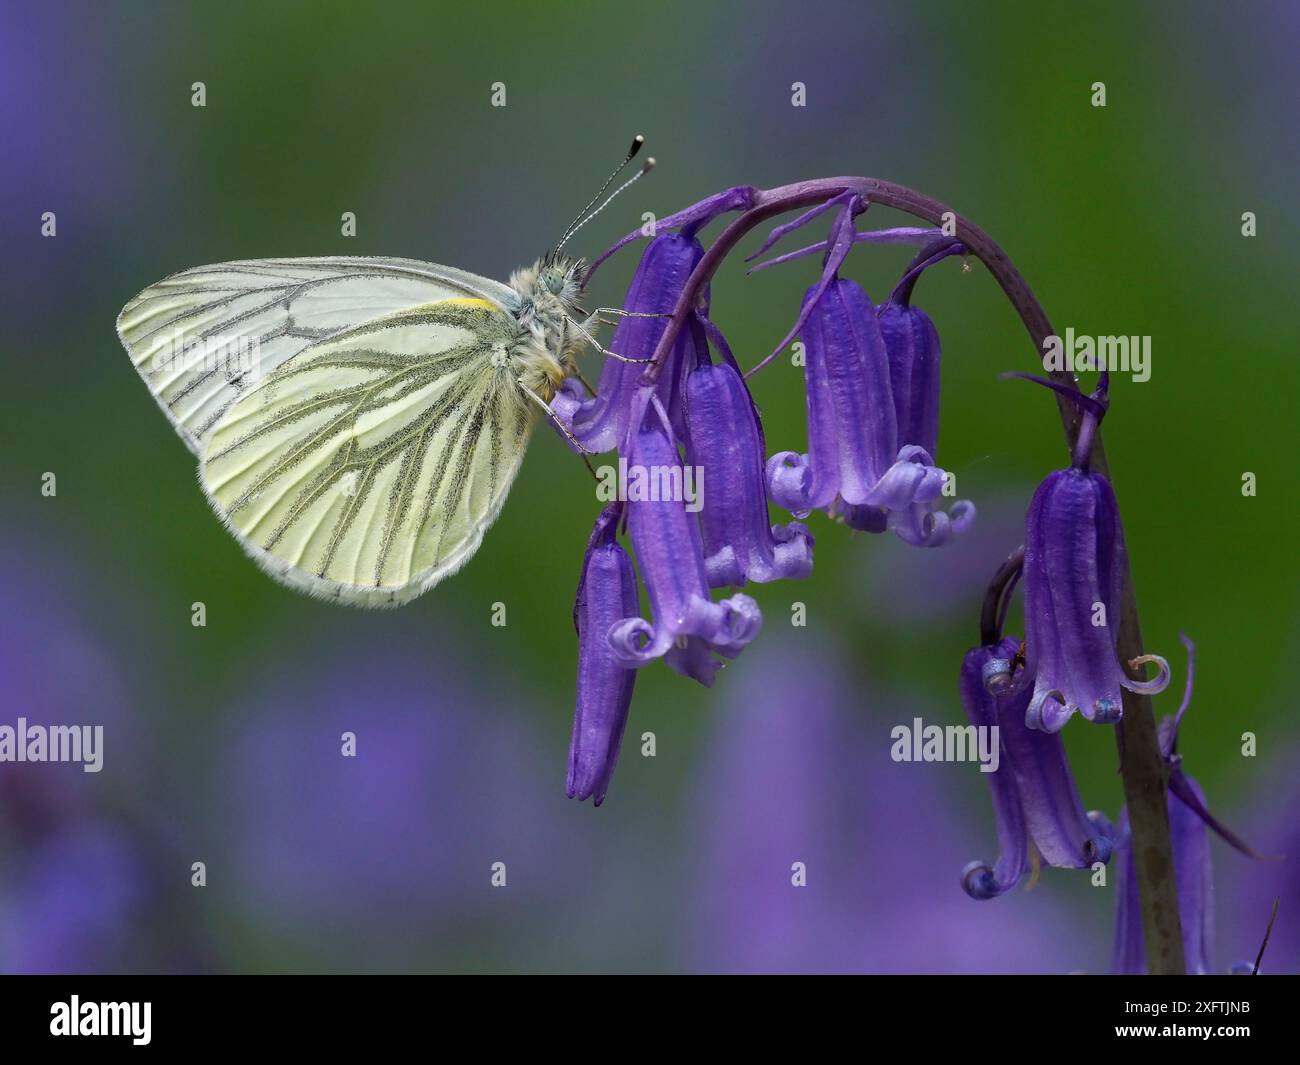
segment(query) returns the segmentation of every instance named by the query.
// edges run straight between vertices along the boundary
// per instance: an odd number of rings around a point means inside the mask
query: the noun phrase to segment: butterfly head
[[[549,254],[529,267],[518,270],[511,276],[509,284],[519,296],[518,315],[526,324],[537,320],[545,329],[583,313],[578,303],[585,264],[582,260]]]
[[[536,264],[537,274],[536,287],[543,296],[555,297],[570,313],[577,311],[585,264],[581,258],[571,258],[553,253],[548,255]]]

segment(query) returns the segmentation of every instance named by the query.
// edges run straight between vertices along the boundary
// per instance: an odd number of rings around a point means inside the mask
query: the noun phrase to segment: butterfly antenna
[[[644,135],[638,134],[634,139],[625,157],[609,176],[588,203],[584,206],[566,229],[555,249],[556,255],[574,234],[603,210],[608,204],[648,171],[654,167],[656,161],[651,157],[644,163],[638,173],[618,188],[598,207],[593,208],[616,178],[638,153],[644,143]]]

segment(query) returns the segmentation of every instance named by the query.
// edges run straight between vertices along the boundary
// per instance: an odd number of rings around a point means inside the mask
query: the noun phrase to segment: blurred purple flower
[[[1177,752],[1178,732],[1193,691],[1195,651],[1193,643],[1185,635],[1180,637],[1188,653],[1188,670],[1184,696],[1177,713],[1161,719],[1158,729],[1161,752],[1169,769],[1168,812],[1186,967],[1188,975],[1214,974],[1214,913],[1215,889],[1208,830],[1212,828],[1225,842],[1249,858],[1261,858],[1238,836],[1209,812],[1201,785],[1183,772],[1181,756]],[[1121,857],[1116,885],[1117,899],[1116,924],[1111,971],[1118,974],[1144,974],[1147,968],[1137,884],[1126,809],[1121,811],[1118,834]]]
[[[894,625],[944,625],[976,611],[987,582],[987,576],[1006,554],[1006,544],[1018,542],[1023,532],[1024,500],[1008,493],[980,499],[980,517],[960,539],[952,541],[943,551],[917,552],[898,545],[881,545],[878,549],[858,552],[854,580],[862,583],[862,595],[854,596],[850,605],[864,609],[864,616],[875,623],[886,617]]]
[[[1250,836],[1278,858],[1268,862],[1228,862],[1222,871],[1219,916],[1229,960],[1253,962],[1264,935],[1274,902],[1278,900],[1278,912],[1260,968],[1261,974],[1300,974],[1300,821],[1294,812],[1300,808],[1300,779],[1294,771],[1300,752],[1294,740],[1257,774],[1259,784],[1239,812]]]
[[[300,665],[305,681],[294,676],[251,689],[233,722],[218,787],[223,877],[239,885],[237,919],[289,939],[320,968],[387,969],[429,965],[431,941],[437,941],[439,964],[465,965],[457,951],[473,952],[473,965],[529,956],[528,936],[541,937],[572,890],[572,870],[584,866],[571,819],[563,816],[566,800],[555,790],[547,746],[534,732],[538,712],[500,675],[463,665],[473,660],[446,637],[423,638],[418,646],[348,645],[345,653],[321,652],[317,665]],[[531,913],[528,929],[500,918],[502,904],[521,895]],[[493,863],[504,862],[507,888],[494,888],[489,880]],[[345,756],[345,732],[355,735],[355,756]]]
[[[884,700],[840,673],[827,653],[792,654],[779,650],[751,663],[723,701],[692,805],[699,817],[686,892],[691,912],[684,949],[690,969],[729,972],[1061,972],[1075,968],[1086,953],[1086,932],[1040,888],[1014,908],[976,906],[955,886],[952,873],[971,846],[960,801],[945,790],[952,768],[891,761],[888,720],[912,720],[917,707]],[[805,864],[807,887],[792,886],[794,862]]]
[[[7,208],[0,215],[0,255],[10,256],[4,271],[9,300],[26,313],[12,316],[10,327],[32,331],[26,345],[50,343],[50,322],[66,318],[66,288],[100,284],[105,267],[110,232],[125,219],[134,218],[141,203],[156,206],[167,186],[175,181],[175,167],[164,164],[166,138],[150,144],[154,123],[140,114],[132,90],[134,68],[110,42],[126,28],[108,9],[80,8],[72,13],[56,4],[5,5],[4,33],[0,33],[0,97],[8,103],[0,112],[0,142],[5,145],[7,165],[0,169],[0,198]],[[40,237],[48,213],[54,214],[55,237]],[[51,283],[51,269],[57,261],[57,284]],[[14,257],[18,248],[27,249],[21,263]],[[31,268],[33,250],[43,268]],[[44,322],[44,332],[29,324]]]
[[[150,959],[142,930],[149,916],[156,883],[136,842],[121,826],[80,817],[55,830],[25,841],[21,854],[6,856],[0,887],[0,972],[25,974],[123,972],[155,968],[158,959]]]
[[[21,716],[29,727],[85,726],[101,728],[100,771],[87,774],[81,764],[34,762],[0,764],[0,971],[10,973],[183,972],[212,966],[192,908],[179,907],[165,884],[185,884],[186,863],[158,838],[160,819],[134,810],[138,794],[158,771],[140,725],[132,713],[118,665],[94,623],[95,611],[72,605],[94,585],[85,572],[72,572],[69,551],[43,550],[9,540],[0,563],[0,580],[7,592],[0,604],[0,671],[5,695],[0,723],[13,728]]]
[[[81,765],[44,763],[0,763],[0,804],[7,804],[12,814],[49,824],[92,808],[97,798],[128,793],[138,787],[148,761],[150,746],[135,716],[128,709],[129,700],[118,663],[95,628],[95,613],[74,605],[87,586],[84,573],[72,571],[56,552],[36,550],[31,544],[9,542],[5,547],[0,576],[6,595],[0,603],[0,683],[4,684],[0,723],[14,728],[20,715],[30,726],[99,726],[102,730],[101,771],[87,774]]]

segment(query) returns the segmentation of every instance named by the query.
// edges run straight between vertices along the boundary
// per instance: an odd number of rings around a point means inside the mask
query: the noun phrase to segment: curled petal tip
[[[638,668],[657,658],[662,652],[655,645],[655,630],[649,623],[639,616],[631,616],[612,625],[608,634],[608,641],[617,663],[625,668]]]
[[[1152,654],[1144,654],[1129,660],[1129,668],[1136,669],[1148,663],[1155,663],[1159,671],[1158,676],[1148,681],[1137,681],[1124,677],[1121,682],[1125,688],[1140,694],[1157,694],[1161,692],[1168,686],[1171,676],[1171,671],[1167,661],[1163,656]]]
[[[953,532],[959,534],[963,532],[973,524],[977,515],[976,505],[970,500],[957,500],[948,512]]]
[[[985,663],[981,671],[981,680],[986,691],[990,694],[996,696],[1003,694],[1011,689],[1012,665],[1009,660],[1002,658],[994,658]]]
[[[1084,846],[1084,854],[1089,864],[1099,862],[1103,864],[1108,863],[1113,853],[1114,843],[1107,835],[1099,835],[1088,840]],[[1089,819],[1093,820],[1090,814]]]
[[[995,898],[1007,891],[1008,885],[999,884],[991,867],[981,861],[972,861],[963,868],[961,875],[961,885],[964,892],[973,899],[983,901]]]
[[[1097,810],[1087,811],[1086,817],[1100,836],[1105,838],[1113,847],[1120,839],[1120,835],[1116,827],[1103,812]]]
[[[1048,733],[1055,733],[1061,731],[1076,708],[1068,705],[1064,696],[1058,689],[1037,691],[1026,709],[1025,724],[1027,728]]]
[[[765,466],[765,476],[769,498],[777,505],[800,517],[808,516],[812,508],[808,496],[811,477],[808,456],[792,451],[783,451],[770,456]]]

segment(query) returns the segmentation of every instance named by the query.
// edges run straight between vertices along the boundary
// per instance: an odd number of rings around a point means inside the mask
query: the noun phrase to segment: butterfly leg
[[[531,400],[541,407],[564,436],[581,455],[594,479],[599,480],[599,476],[591,462],[589,456],[596,454],[579,442],[568,427],[563,424],[548,403],[529,389],[521,385],[520,390]]]
[[[634,312],[615,307],[600,307],[588,315],[582,323],[573,322],[574,326],[587,334],[595,325],[617,326],[617,320],[605,317],[606,313],[626,318],[672,318],[671,313],[661,312]]]
[[[623,362],[632,363],[646,363],[652,360],[646,359],[632,358],[618,354],[603,347],[595,338],[589,330],[587,324],[580,323],[571,318],[567,318],[568,323],[599,353]],[[587,320],[588,325],[593,320],[590,316]]]
[[[615,307],[599,307],[587,317],[587,324],[597,321],[607,324],[617,324],[601,317],[601,315],[607,313],[623,317],[652,318],[672,318],[671,312],[634,312]]]

